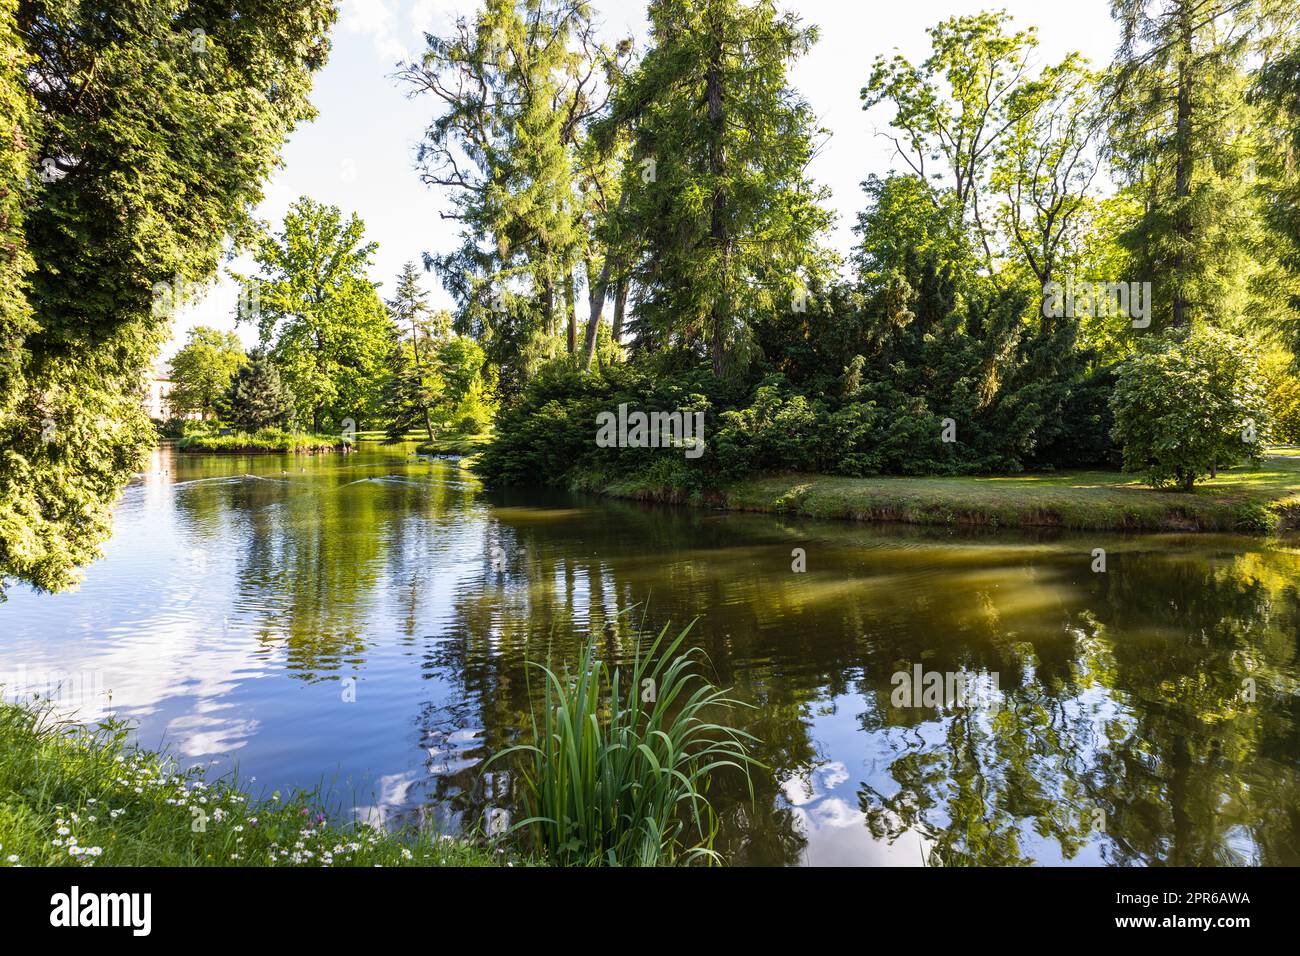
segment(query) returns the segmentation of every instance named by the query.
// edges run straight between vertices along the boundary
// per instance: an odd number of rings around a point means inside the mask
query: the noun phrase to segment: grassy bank
[[[115,722],[90,729],[62,722],[45,713],[10,704],[0,704],[0,865],[43,866],[491,866],[505,859],[494,851],[427,833],[393,833],[363,825],[335,826],[314,793],[272,794],[257,804],[244,786],[230,777],[208,782],[201,770],[179,771],[167,755],[136,749],[126,743],[127,728]]]
[[[1069,472],[989,477],[924,478],[850,478],[801,474],[785,474],[756,477],[730,485],[704,503],[733,510],[798,514],[812,517],[931,524],[1061,527],[1080,530],[1149,530],[1269,532],[1300,528],[1300,449],[1277,449],[1256,468],[1242,467],[1221,471],[1216,479],[1208,479],[1191,494],[1152,490],[1130,475],[1112,472]],[[667,489],[622,482],[595,489],[616,496],[654,500],[672,500],[675,496]]]
[[[417,444],[416,454],[428,456],[453,456],[468,457],[478,453],[491,440],[492,434],[490,430],[475,434],[453,431],[439,433],[431,443],[428,439],[427,434],[423,429],[409,431],[403,436],[402,441]],[[359,442],[372,442],[384,445],[394,444],[382,430],[358,431],[356,436]]]
[[[417,454],[426,455],[459,456],[466,457],[476,454],[491,440],[492,434],[490,430],[479,434],[469,434],[450,432],[438,435],[432,443],[425,441],[416,448]]]
[[[187,434],[176,442],[181,451],[196,452],[242,454],[259,453],[322,453],[348,451],[349,444],[334,436],[287,432],[279,429],[263,429],[253,433],[236,433],[225,435],[210,433]]]

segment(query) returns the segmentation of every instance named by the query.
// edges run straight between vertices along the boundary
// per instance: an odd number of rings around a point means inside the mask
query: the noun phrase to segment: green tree
[[[640,288],[634,327],[640,347],[660,348],[678,345],[710,359],[715,377],[746,365],[752,356],[752,327],[762,317],[788,311],[821,264],[816,242],[831,220],[820,204],[825,195],[805,174],[819,130],[811,109],[787,81],[791,62],[811,49],[817,33],[767,0],[748,5],[735,0],[656,0],[649,8],[652,48],[620,89],[612,122],[630,124],[633,147],[625,182],[627,228],[642,239],[633,277]]]
[[[1225,0],[1112,0],[1112,12],[1121,29],[1121,44],[1111,71],[1106,107],[1111,119],[1107,153],[1120,181],[1141,202],[1140,213],[1121,236],[1139,277],[1159,279],[1153,286],[1156,327],[1184,327],[1196,321],[1230,322],[1252,309],[1274,312],[1277,295],[1250,298],[1250,286],[1259,284],[1260,261],[1254,253],[1260,209],[1258,195],[1249,181],[1260,151],[1259,124],[1247,101],[1246,63],[1257,50],[1267,18],[1282,7],[1273,0],[1253,3]]]
[[[109,532],[112,505],[154,438],[136,394],[166,335],[171,315],[154,301],[157,284],[203,282],[213,277],[227,237],[241,238],[288,132],[313,113],[308,100],[312,75],[325,61],[335,8],[328,0],[262,0],[126,3],[110,0],[24,0],[0,7],[0,117],[9,123],[3,155],[3,205],[33,178],[36,194],[21,223],[33,267],[26,288],[30,322],[11,282],[3,285],[5,334],[0,422],[0,580],[19,577],[47,590],[69,586]],[[9,262],[9,279],[26,261],[19,241]],[[34,103],[39,122],[23,122],[25,100]],[[14,181],[19,153],[29,173]],[[11,205],[6,229],[19,227]]]
[[[262,344],[267,346],[294,401],[296,419],[310,424],[314,433],[321,433],[327,422],[337,427],[346,418],[358,424],[375,414],[384,376],[383,362],[390,342],[391,324],[375,285],[366,276],[376,244],[364,242],[364,223],[354,214],[345,221],[339,209],[302,196],[288,209],[281,232],[261,240],[254,254],[263,274],[248,281],[258,310],[255,316]]]
[[[1116,386],[1110,400],[1114,418],[1114,439],[1122,446],[1125,471],[1141,472],[1154,487],[1170,485],[1189,493],[1198,479],[1244,459],[1259,459],[1267,429],[1267,408],[1259,354],[1247,341],[1208,327],[1150,337],[1142,341],[1136,354],[1120,366]]]
[[[1300,162],[1296,162],[1300,154],[1300,42],[1293,36],[1290,48],[1264,65],[1257,75],[1252,93],[1255,101],[1260,104],[1266,145],[1256,192],[1262,199],[1265,219],[1271,229],[1271,241],[1264,244],[1276,249],[1279,261],[1291,280],[1280,290],[1287,309],[1279,324],[1294,356],[1300,357]]]
[[[24,224],[24,208],[33,193],[30,171],[33,160],[30,141],[36,122],[32,100],[24,81],[24,70],[30,61],[21,44],[16,25],[17,0],[0,0],[0,417],[0,421],[7,422],[23,389],[22,341],[36,328],[24,283],[34,264],[28,250]],[[0,519],[6,532],[10,530],[7,516]]]
[[[282,427],[287,424],[292,410],[291,399],[283,387],[278,371],[264,351],[255,348],[234,374],[220,404],[223,418],[240,431],[255,432],[263,428]]]
[[[1030,160],[1024,154],[1033,148],[1030,141],[1044,132],[1035,114],[1048,113],[1073,76],[1068,61],[1034,81],[1029,70],[1038,41],[1035,28],[1012,31],[1010,15],[1000,11],[950,18],[927,30],[933,47],[930,56],[917,66],[900,54],[876,59],[869,79],[861,94],[865,110],[887,102],[895,108],[891,122],[896,153],[917,177],[941,190],[948,189],[964,224],[973,229],[978,246],[983,248],[989,272],[995,268],[991,224],[986,224],[990,169],[1000,147],[1007,151],[1000,166],[1012,175]],[[1008,131],[1021,131],[1004,145]]]
[[[577,352],[576,268],[586,261],[589,286],[598,267],[586,255],[589,240],[583,228],[584,201],[575,191],[579,150],[587,123],[605,109],[609,82],[631,47],[621,44],[613,54],[596,41],[590,6],[580,0],[488,0],[472,20],[460,19],[450,36],[429,35],[425,57],[401,70],[401,78],[413,95],[432,96],[439,109],[420,147],[417,162],[424,183],[450,190],[454,218],[461,222],[461,247],[444,256],[427,258],[460,306],[458,330],[475,335],[501,370],[503,389],[517,391],[540,363],[564,350]]]
[[[415,262],[407,262],[399,276],[393,299],[387,302],[390,317],[394,325],[396,340],[390,348],[387,363],[389,377],[385,386],[384,401],[386,428],[390,439],[399,440],[411,428],[412,416],[424,425],[430,443],[434,440],[432,417],[430,408],[433,398],[430,380],[433,376],[432,353],[437,341],[444,339],[450,332],[444,313],[433,314],[421,287]]]
[[[1006,237],[1007,252],[1026,266],[1039,289],[1058,278],[1058,270],[1078,254],[1093,205],[1088,193],[1101,165],[1095,160],[1097,78],[1077,55],[1069,55],[1059,64],[1045,68],[1036,80],[1020,84],[1007,92],[1005,114],[1009,120],[993,145],[989,185],[1003,197],[994,217]]]
[[[456,428],[463,427],[462,419],[469,418],[473,420],[473,431],[479,430],[491,419],[492,409],[490,395],[492,383],[484,350],[474,339],[466,336],[454,336],[439,344],[436,355],[443,387],[437,407],[444,424]]]
[[[220,399],[229,388],[232,378],[247,358],[238,337],[232,332],[224,332],[207,326],[196,326],[189,331],[187,342],[170,361],[170,376],[174,386],[167,398],[174,412],[180,415],[198,413],[207,418],[215,414]]]
[[[386,376],[381,395],[381,419],[389,441],[402,441],[414,427],[424,427],[429,443],[434,441],[433,409],[441,394],[444,384],[428,362],[418,367],[405,343],[395,334],[385,362]]]

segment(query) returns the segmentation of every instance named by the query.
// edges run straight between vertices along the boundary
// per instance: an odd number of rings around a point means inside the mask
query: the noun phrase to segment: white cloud
[[[390,61],[408,58],[407,48],[397,34],[396,3],[385,0],[346,0],[342,5],[341,28],[346,31],[370,37],[376,52],[381,57]]]
[[[476,6],[455,0],[415,0],[411,7],[410,18],[412,28],[419,37],[425,32],[433,32],[453,22],[458,15],[463,14],[469,16]]]

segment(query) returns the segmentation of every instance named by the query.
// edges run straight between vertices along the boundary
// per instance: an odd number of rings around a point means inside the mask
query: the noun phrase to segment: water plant
[[[540,720],[534,711],[531,741],[494,754],[484,769],[501,760],[514,764],[523,816],[506,833],[555,865],[659,865],[718,864],[723,861],[712,845],[719,825],[708,793],[712,774],[730,769],[743,775],[753,800],[750,766],[761,766],[748,752],[754,736],[716,720],[722,712],[742,705],[695,671],[694,664],[704,653],[698,646],[682,651],[690,626],[670,641],[665,627],[647,648],[639,645],[629,667],[597,660],[594,640],[587,643],[575,672],[533,662],[528,665],[543,675],[544,689]]]

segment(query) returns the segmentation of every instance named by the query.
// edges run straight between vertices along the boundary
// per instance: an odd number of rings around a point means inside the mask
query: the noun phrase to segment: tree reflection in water
[[[373,467],[357,462],[304,465],[299,477],[262,466],[257,479],[242,480],[249,463],[207,460],[201,475],[225,479],[170,496],[185,548],[233,542],[231,601],[204,610],[241,628],[290,679],[310,683],[357,675],[363,688],[414,686],[414,705],[396,695],[365,729],[377,765],[401,784],[389,809],[445,822],[478,820],[487,808],[512,805],[509,774],[479,775],[486,756],[519,741],[531,719],[526,659],[571,661],[588,634],[596,634],[607,660],[626,660],[644,634],[699,618],[691,639],[707,652],[715,680],[755,707],[735,715],[762,743],[754,806],[737,778],[719,777],[713,792],[725,819],[719,849],[735,863],[874,862],[944,865],[1069,864],[1300,864],[1297,705],[1300,558],[1292,547],[1233,538],[1074,536],[1057,532],[1001,534],[805,522],[538,494],[484,493],[456,466],[407,467],[389,457]],[[931,671],[997,676],[1001,708],[893,707],[891,676],[918,664]],[[1108,571],[1092,573],[1091,551],[1108,550]],[[795,546],[807,550],[807,573],[790,568]],[[331,716],[337,738],[360,730]]]

